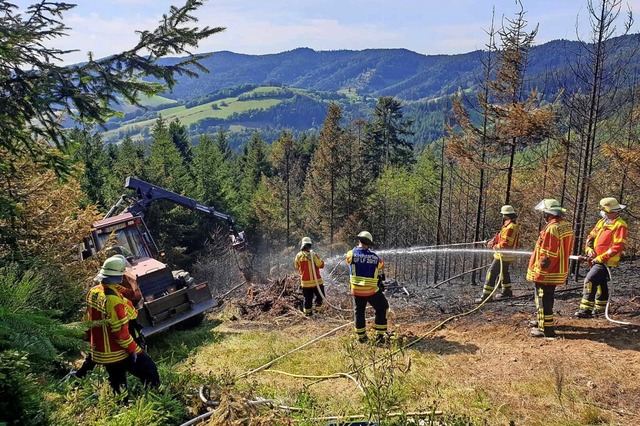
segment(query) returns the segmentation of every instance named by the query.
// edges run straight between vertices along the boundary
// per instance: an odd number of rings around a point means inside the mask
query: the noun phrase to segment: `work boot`
[[[528,323],[529,327],[533,328],[537,328],[539,326],[539,322],[536,320],[530,320]]]
[[[388,332],[383,334],[377,334],[375,338],[375,344],[379,346],[382,346],[387,344],[390,342],[391,336]]]
[[[494,296],[494,300],[500,301],[498,300],[504,300],[513,297],[513,294],[511,289],[506,289]]]
[[[531,329],[530,333],[531,337],[535,337],[537,338],[541,337],[550,338],[555,338],[556,336],[555,332],[554,330],[550,328],[544,331],[536,327]]]
[[[369,340],[367,334],[359,336],[358,337],[357,339],[359,343],[367,343],[368,341]]]
[[[475,299],[474,302],[478,304],[482,303],[486,298],[487,300],[488,295],[483,294],[481,297]]]
[[[591,311],[581,309],[575,313],[575,317],[580,318],[593,318],[593,315]]]

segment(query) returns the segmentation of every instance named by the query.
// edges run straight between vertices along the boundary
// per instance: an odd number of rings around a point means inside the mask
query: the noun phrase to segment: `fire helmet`
[[[553,199],[544,199],[534,207],[534,210],[543,212],[551,215],[558,216],[562,216],[566,213],[566,209],[560,206],[560,204],[557,200]]]
[[[358,240],[367,245],[373,245],[373,241],[371,233],[367,231],[361,231],[357,236]]]
[[[516,213],[512,205],[503,205],[500,211],[501,214],[504,215],[515,215]]]
[[[619,212],[626,208],[627,205],[619,204],[616,198],[611,197],[607,197],[600,200],[599,205],[600,205],[600,209],[608,213],[611,212]]]
[[[312,246],[312,240],[309,238],[311,237],[303,237],[301,241],[301,249],[304,249],[306,245]]]
[[[105,260],[98,274],[95,278],[95,280],[105,284],[121,283],[127,264],[126,259],[121,255],[114,255]]]

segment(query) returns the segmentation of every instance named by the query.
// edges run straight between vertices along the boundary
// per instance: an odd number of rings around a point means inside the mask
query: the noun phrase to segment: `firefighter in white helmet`
[[[480,298],[476,299],[476,303],[480,303],[485,299],[493,292],[496,281],[500,276],[501,292],[495,296],[496,301],[514,296],[512,292],[511,276],[509,271],[511,262],[515,261],[515,254],[501,253],[500,250],[514,250],[518,247],[519,241],[519,226],[516,221],[517,215],[512,205],[503,205],[500,211],[503,219],[503,223],[500,232],[487,242],[487,247],[495,250],[493,257],[494,259],[487,273],[485,283],[483,287],[483,293]]]
[[[324,268],[324,262],[320,256],[312,250],[312,241],[310,237],[302,237],[300,251],[296,256],[294,262],[294,266],[300,274],[300,281],[304,298],[303,313],[308,317],[313,315],[313,302],[315,297],[316,310],[320,310],[323,305],[324,287],[322,278],[320,274],[320,269]]]
[[[582,299],[578,310],[574,315],[579,318],[590,318],[604,313],[609,297],[609,290],[608,286],[609,276],[607,268],[617,266],[626,243],[628,226],[626,222],[619,214],[627,207],[619,203],[616,198],[608,197],[600,200],[599,205],[601,218],[587,236],[585,247],[586,258],[590,268],[585,279]]]
[[[566,211],[556,199],[543,199],[534,209],[541,212],[546,223],[539,236],[529,262],[526,279],[535,284],[535,299],[537,310],[537,321],[531,323],[531,337],[555,337],[553,315],[554,295],[556,286],[564,285],[569,273],[569,259],[574,241],[574,234],[570,223],[564,217]]]
[[[374,308],[375,314],[375,337],[377,343],[385,343],[387,336],[387,316],[389,308],[389,304],[383,292],[384,275],[383,271],[384,263],[370,248],[373,244],[373,239],[369,231],[362,231],[357,235],[358,245],[346,253],[346,261],[349,268],[350,282],[350,287],[354,300],[354,324],[356,336],[359,342],[363,343],[367,341],[365,310],[368,302]]]

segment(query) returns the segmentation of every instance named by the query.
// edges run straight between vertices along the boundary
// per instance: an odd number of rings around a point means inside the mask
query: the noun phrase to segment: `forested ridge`
[[[525,10],[488,30],[486,50],[463,55],[428,57],[404,50],[316,52],[306,49],[258,57],[221,52],[209,56],[160,59],[168,54],[183,55],[201,39],[215,35],[221,28],[194,28],[177,33],[170,30],[176,25],[193,25],[190,16],[203,2],[189,0],[155,31],[142,33],[140,45],[117,56],[61,68],[45,60],[33,63],[34,59],[65,52],[48,50],[39,42],[66,31],[59,19],[72,6],[47,3],[29,12],[35,19],[17,18],[14,6],[2,0],[3,24],[17,49],[1,50],[0,169],[0,386],[2,423],[71,424],[106,409],[118,410],[105,387],[58,391],[59,379],[86,346],[82,341],[81,308],[98,263],[78,261],[77,243],[119,198],[128,175],[192,198],[232,216],[248,236],[248,249],[265,281],[271,271],[288,270],[281,257],[292,257],[302,236],[308,236],[330,257],[350,249],[359,230],[371,231],[378,249],[480,242],[494,235],[501,225],[500,206],[511,203],[519,214],[522,250],[533,248],[542,220],[532,207],[544,198],[556,198],[566,209],[576,235],[575,255],[581,253],[587,229],[597,219],[599,198],[612,196],[629,207],[624,215],[629,227],[626,256],[638,255],[637,217],[640,212],[640,137],[636,67],[640,42],[614,0],[588,1],[592,16],[589,43],[558,41],[535,47],[537,27],[527,23]],[[145,218],[171,266],[189,269],[200,279],[211,279],[211,262],[224,280],[232,280],[225,224],[161,202]],[[215,109],[221,101],[244,96],[240,101],[274,100],[270,113],[257,107],[241,120],[269,123],[274,112],[284,117],[273,127],[235,132],[225,119],[211,119],[195,131],[183,122],[158,115],[147,133],[135,138],[116,133],[106,145],[103,125],[108,126],[122,99],[142,109],[140,95],[159,95]],[[175,372],[173,354],[169,352],[160,369],[167,385],[160,393],[138,398],[138,410],[123,411],[133,425],[154,418],[158,424],[176,424],[192,414],[184,390],[203,378]],[[477,268],[479,259],[439,255],[409,265],[394,255],[386,259],[389,270],[402,273],[403,279],[423,283],[451,277],[461,268]],[[60,114],[74,119],[74,126],[62,125]],[[295,126],[286,123],[304,116],[308,119]],[[468,283],[477,284],[479,274],[471,274]],[[24,63],[33,67],[30,73],[23,72]]]

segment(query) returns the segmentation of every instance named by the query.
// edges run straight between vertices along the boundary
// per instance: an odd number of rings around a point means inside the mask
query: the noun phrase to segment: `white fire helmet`
[[[512,215],[516,214],[515,210],[514,210],[513,206],[509,205],[503,205],[500,211],[501,214],[504,215]]]
[[[357,236],[358,240],[362,241],[365,244],[369,245],[373,245],[373,241],[371,233],[370,233],[367,231],[361,231]]]
[[[611,197],[607,197],[600,200],[599,205],[600,205],[600,209],[608,213],[612,212],[616,213],[621,211],[626,208],[627,205],[619,204],[616,198]]]
[[[562,216],[566,213],[566,209],[560,206],[560,204],[557,200],[553,199],[544,199],[534,207],[534,210],[543,212],[551,215],[558,216]]]
[[[301,245],[300,248],[302,249],[307,245],[311,246],[312,244],[312,240],[309,238],[311,237],[303,237],[301,241]]]

